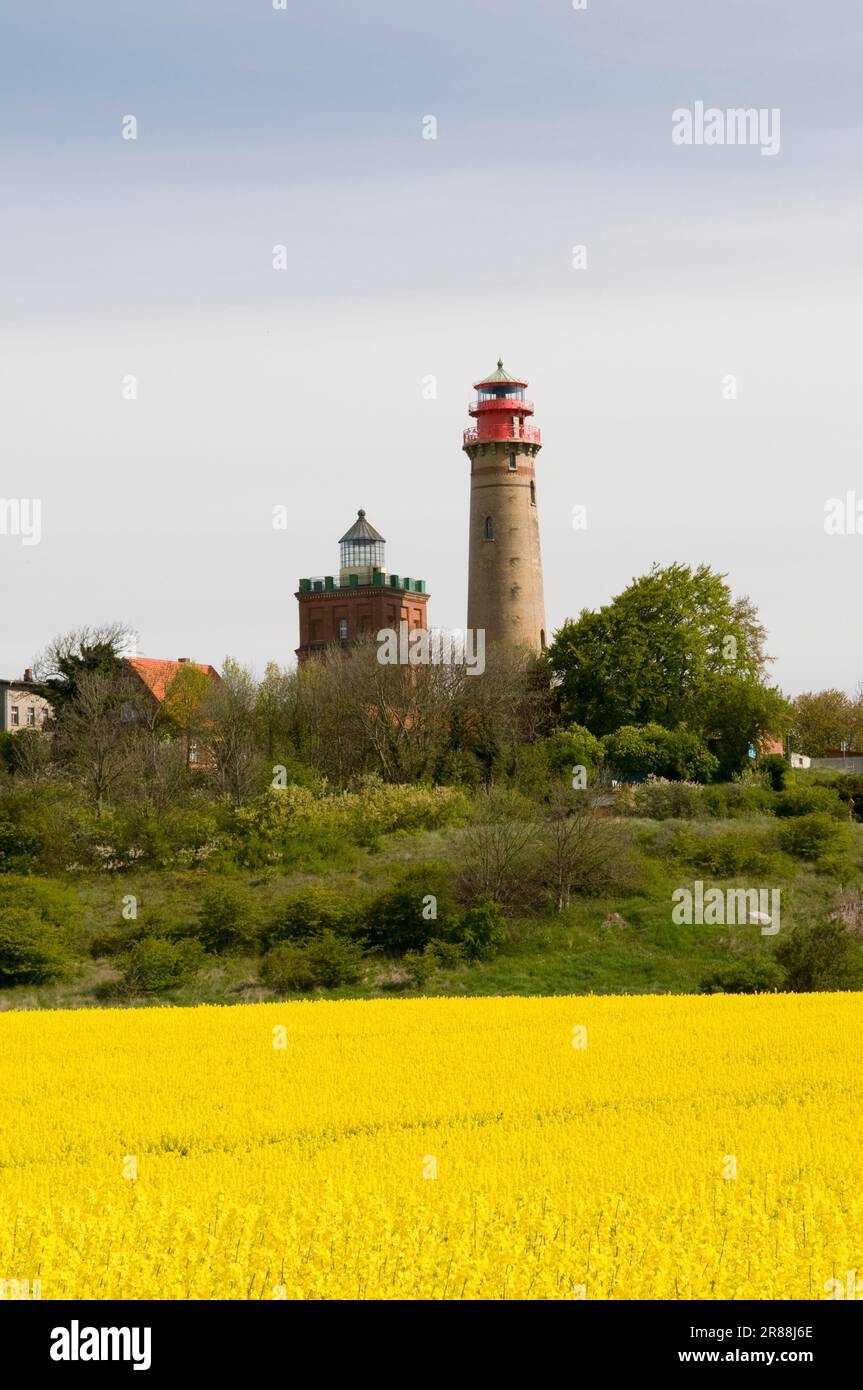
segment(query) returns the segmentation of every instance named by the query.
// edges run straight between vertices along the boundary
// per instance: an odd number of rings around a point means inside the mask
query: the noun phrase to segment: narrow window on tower
[[[485,539],[488,541],[494,541],[494,535],[493,520],[491,516],[487,516],[485,522]]]
[[[347,640],[348,636],[348,621],[345,617],[339,620],[339,636],[340,640]]]
[[[515,452],[511,452],[509,455],[509,467],[510,471],[516,471],[517,467],[517,461]]]
[[[540,638],[541,648],[544,650],[546,646],[546,642],[545,631],[541,630],[540,634]]]
[[[536,506],[536,493],[535,482],[531,480],[530,485],[530,502],[532,506]]]

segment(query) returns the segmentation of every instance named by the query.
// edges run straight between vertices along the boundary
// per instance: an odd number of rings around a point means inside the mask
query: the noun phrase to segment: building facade
[[[162,707],[181,671],[190,669],[198,673],[200,678],[190,691],[190,703],[194,705],[194,696],[206,688],[204,679],[213,682],[220,682],[221,678],[216,668],[209,664],[196,663],[185,657],[174,659],[159,659],[143,657],[126,657],[123,662],[126,668],[140,683],[143,688],[142,693],[154,712]],[[210,769],[213,765],[213,756],[206,739],[206,727],[181,731],[179,737],[185,755],[187,767],[193,771]],[[134,717],[134,700],[129,703],[130,717]]]
[[[385,539],[368,521],[364,510],[360,509],[355,522],[340,539],[340,566],[337,574],[301,579],[295,596],[298,601],[300,644],[295,653],[301,662],[329,647],[349,648],[355,642],[374,637],[382,628],[398,631],[402,622],[406,622],[409,631],[426,627],[427,594],[424,580],[387,572],[385,564]]]
[[[496,370],[475,384],[477,396],[467,409],[476,424],[464,431],[463,447],[471,463],[470,494],[468,602],[467,628],[485,631],[485,641],[518,644],[540,653],[547,645],[536,482],[535,461],[541,446],[540,430],[529,421],[535,407],[525,396],[527,381],[510,376],[499,359]]]
[[[51,715],[51,707],[48,701],[39,693],[33,679],[31,669],[27,669],[21,679],[0,680],[0,732],[17,732],[23,729],[41,729]]]

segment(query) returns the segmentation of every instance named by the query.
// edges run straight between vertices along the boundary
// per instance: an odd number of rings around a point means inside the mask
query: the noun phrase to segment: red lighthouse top
[[[469,403],[468,412],[476,421],[476,426],[464,431],[464,446],[487,441],[520,440],[538,445],[542,444],[540,430],[526,421],[534,412],[533,402],[525,399],[526,380],[514,377],[504,369],[503,362],[499,358],[496,370],[475,384],[477,399]]]

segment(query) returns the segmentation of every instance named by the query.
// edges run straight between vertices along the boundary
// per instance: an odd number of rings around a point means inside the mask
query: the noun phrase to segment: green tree
[[[561,683],[561,693],[566,714],[600,736],[623,725],[655,723],[671,728],[690,721],[708,677],[732,672],[748,680],[758,680],[764,666],[764,631],[748,598],[734,599],[723,577],[703,565],[694,570],[679,563],[663,569],[656,565],[598,612],[584,610],[577,621],[568,621],[556,634],[550,652],[551,665]]]
[[[792,732],[795,749],[812,757],[825,757],[832,750],[838,749],[844,741],[850,750],[859,745],[863,734],[860,703],[853,703],[844,692],[833,688],[818,692],[805,692],[796,697],[793,703],[794,713]]]
[[[719,764],[719,779],[726,780],[750,764],[750,748],[757,749],[767,738],[783,736],[789,727],[792,717],[791,706],[778,690],[755,679],[748,679],[732,674],[711,675],[704,683],[698,699],[700,715],[693,711],[693,719],[704,735]]]
[[[34,668],[40,692],[50,703],[56,715],[78,698],[81,677],[85,675],[117,676],[123,669],[123,651],[136,644],[136,634],[122,622],[110,622],[96,626],[86,626],[55,638],[37,659]]]
[[[714,742],[723,774],[744,766],[749,747],[766,733],[782,733],[789,717],[786,701],[765,682],[764,630],[750,599],[734,597],[724,577],[703,564],[695,569],[678,563],[664,568],[655,566],[599,611],[584,610],[577,621],[569,620],[556,634],[549,653],[565,718],[578,721],[599,737],[626,726],[658,724],[668,729],[684,728]]]

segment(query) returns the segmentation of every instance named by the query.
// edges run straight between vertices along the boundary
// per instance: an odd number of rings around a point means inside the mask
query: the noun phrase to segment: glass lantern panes
[[[340,543],[340,564],[343,569],[376,568],[383,568],[385,551],[383,541],[359,540]]]

